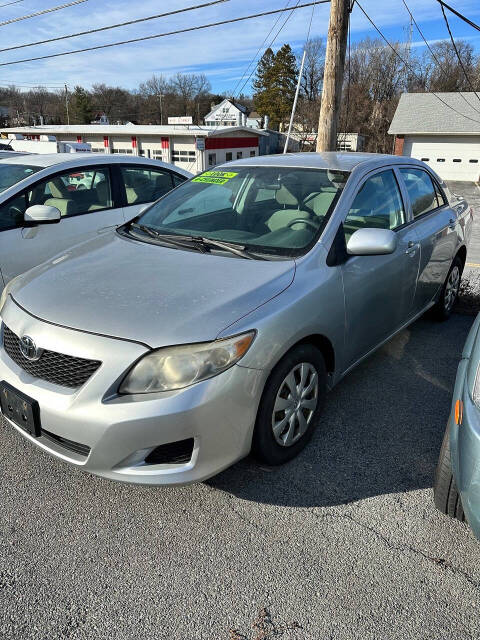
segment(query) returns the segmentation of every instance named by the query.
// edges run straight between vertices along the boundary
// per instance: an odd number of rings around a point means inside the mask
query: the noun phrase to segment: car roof
[[[293,153],[259,156],[233,161],[219,166],[237,167],[246,166],[300,168],[328,169],[349,172],[361,165],[365,168],[373,168],[387,164],[398,164],[403,163],[423,165],[421,162],[409,157],[384,154],[349,152],[324,152],[320,153],[302,152],[300,153]]]
[[[153,159],[127,154],[110,154],[85,152],[74,153],[37,154],[5,157],[0,159],[0,164],[9,164],[35,166],[46,168],[63,164],[66,168],[85,165],[126,163],[131,164],[142,164],[155,165],[173,170],[180,174],[190,177],[191,173],[173,165]]]

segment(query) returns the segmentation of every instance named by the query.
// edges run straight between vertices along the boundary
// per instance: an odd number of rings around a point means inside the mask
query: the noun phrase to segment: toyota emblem
[[[42,354],[43,350],[38,348],[33,340],[30,336],[25,335],[20,338],[19,343],[20,349],[22,354],[27,360],[31,361],[35,361],[39,360]]]

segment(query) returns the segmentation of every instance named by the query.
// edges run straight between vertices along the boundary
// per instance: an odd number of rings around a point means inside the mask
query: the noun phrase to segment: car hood
[[[271,261],[249,260],[223,255],[205,254],[146,243],[123,237],[116,232],[109,231],[99,237],[75,247],[26,273],[14,282],[11,291],[12,298],[29,313],[43,320],[63,326],[99,334],[141,342],[151,347],[212,340],[230,325],[287,288],[293,280],[296,263],[292,260]]]

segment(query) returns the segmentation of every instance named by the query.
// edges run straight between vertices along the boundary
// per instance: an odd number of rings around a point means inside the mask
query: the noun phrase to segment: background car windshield
[[[43,168],[42,167],[22,165],[4,164],[0,164],[0,192],[5,190]]]
[[[141,218],[141,223],[164,233],[201,236],[240,244],[283,255],[298,255],[318,237],[348,177],[348,173],[323,169],[307,169],[263,167],[237,167],[233,166],[203,173],[169,194],[150,208]]]

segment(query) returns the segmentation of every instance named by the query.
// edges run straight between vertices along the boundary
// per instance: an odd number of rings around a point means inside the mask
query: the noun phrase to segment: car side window
[[[443,206],[447,204],[446,200],[441,191],[439,186],[438,185],[434,180],[433,182],[436,194],[438,206]]]
[[[172,172],[172,176],[174,187],[178,186],[183,183],[187,180],[187,177],[177,174],[173,173]]]
[[[27,192],[28,206],[37,205],[55,206],[59,210],[62,217],[88,213],[113,207],[110,176],[108,168],[101,168],[91,167],[83,169],[76,169],[50,177],[36,184]]]
[[[17,228],[23,226],[24,219],[24,215],[27,205],[26,194],[24,193],[13,198],[12,198],[0,206],[0,231]]]
[[[121,166],[121,172],[125,188],[127,205],[133,205],[153,202],[167,193],[172,190],[175,185],[172,176],[171,172],[165,169],[127,166]]]
[[[398,184],[394,172],[389,169],[367,178],[360,188],[355,198],[344,222],[344,228],[347,241],[354,232],[361,228],[380,228],[393,230],[406,222],[405,212]]]
[[[420,169],[408,168],[401,168],[400,171],[403,177],[405,184],[411,203],[414,218],[426,213],[440,206],[437,197],[436,189],[432,180],[428,173]]]

